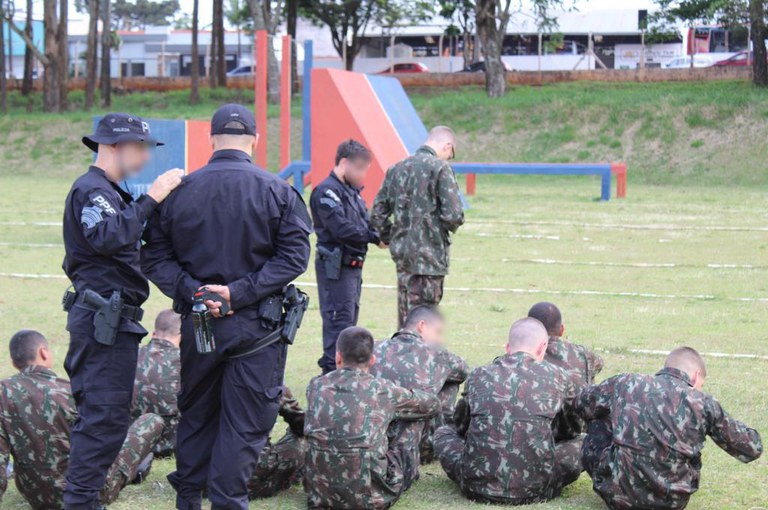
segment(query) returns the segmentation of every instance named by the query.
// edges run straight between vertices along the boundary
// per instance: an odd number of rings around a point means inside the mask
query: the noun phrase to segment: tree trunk
[[[95,93],[97,81],[97,70],[98,66],[97,62],[98,42],[98,28],[99,8],[100,0],[88,0],[87,4],[89,15],[89,26],[87,39],[86,62],[86,68],[85,73],[86,77],[85,100],[85,107],[88,109],[92,108],[95,102]]]
[[[354,41],[351,46],[345,42],[341,43],[346,45],[346,55],[345,70],[349,71],[353,71],[354,67],[354,61],[356,57],[356,53],[354,50]]]
[[[24,66],[24,71],[21,91],[23,95],[27,95],[32,91],[33,87],[34,54],[29,46],[25,45]],[[24,31],[30,39],[33,39],[33,8],[34,10],[33,0],[27,0],[26,5],[27,10],[25,27]]]
[[[191,59],[192,59],[190,71],[191,86],[190,91],[190,104],[198,104],[200,100],[199,91],[199,46],[198,42],[199,22],[199,0],[194,0],[193,4],[192,25],[192,38]]]
[[[286,5],[286,18],[287,32],[293,43],[291,55],[291,70],[292,82],[291,87],[292,95],[298,93],[298,58],[297,60],[298,47],[296,43],[297,24],[298,14],[298,0],[287,0]]]
[[[7,86],[5,52],[5,37],[3,36],[4,32],[4,12],[0,16],[0,112],[7,113]]]
[[[216,20],[218,25],[216,33],[217,37],[217,42],[216,46],[217,58],[216,76],[217,86],[226,87],[226,82],[227,80],[225,36],[224,21],[223,0],[216,0],[214,5]]]
[[[212,4],[212,19],[210,40],[209,49],[209,60],[208,77],[209,87],[212,89],[217,87],[218,52],[217,48],[219,41],[218,35],[219,25],[217,18],[217,4],[220,0],[214,0]]]
[[[764,0],[750,0],[751,33],[754,51],[753,74],[753,83],[758,86],[763,87],[768,87],[768,64],[765,40],[767,35],[766,31],[765,14],[765,7]]]
[[[485,62],[486,92],[489,97],[496,98],[504,96],[506,88],[505,70],[501,58],[503,38],[506,27],[498,28],[497,23],[497,5],[496,0],[478,0],[476,4],[476,23],[478,34],[482,44],[482,51]]]
[[[68,100],[69,57],[68,32],[68,10],[69,0],[60,0],[59,5],[59,18],[57,34],[57,42],[59,53],[59,75],[58,73],[59,82],[58,86],[60,98],[59,103],[60,110],[66,109]]]
[[[112,42],[111,19],[111,2],[106,0],[101,8],[102,32],[101,68],[100,77],[100,86],[101,90],[102,106],[107,107],[111,106],[111,52]]]
[[[60,52],[57,33],[59,28],[57,17],[57,0],[44,0],[44,25],[45,37],[44,48],[46,61],[44,69],[43,86],[43,107],[45,112],[57,112],[61,111],[61,100],[62,96],[59,90],[61,82],[58,74],[62,71],[59,65]]]
[[[471,45],[472,35],[469,31],[467,26],[464,30],[462,37],[463,43],[463,49],[462,53],[463,61],[463,67],[465,68],[469,66],[473,63],[472,60]]]

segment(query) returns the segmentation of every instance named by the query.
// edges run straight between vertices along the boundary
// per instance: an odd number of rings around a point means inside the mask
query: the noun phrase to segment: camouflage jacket
[[[470,375],[466,385],[466,398],[471,414],[462,461],[461,489],[464,493],[491,500],[517,500],[546,499],[555,495],[560,487],[555,470],[555,445],[551,423],[559,413],[572,413],[575,390],[566,372],[551,364],[537,361],[528,354],[519,352],[499,357],[489,365],[477,368]]]
[[[568,373],[577,392],[594,383],[595,376],[603,369],[604,363],[601,357],[587,347],[566,341],[559,337],[551,336],[549,341],[544,360],[563,369]],[[585,431],[585,425],[582,419],[574,413],[569,418],[561,414],[554,424],[556,440],[565,440],[570,439]]]
[[[381,188],[376,197],[371,214],[371,225],[379,232],[381,240],[390,245],[390,251],[399,271],[414,274],[440,276],[448,273],[450,236],[465,222],[458,185],[452,169],[448,163],[438,159],[431,148],[422,145],[415,154],[398,163],[388,170]]]
[[[436,397],[417,390],[407,390],[356,368],[342,368],[325,375],[312,379],[307,390],[307,408],[304,432],[308,442],[308,450],[305,481],[309,508],[366,509],[388,508],[400,494],[402,475],[394,470],[388,471],[389,463],[387,458],[388,444],[387,430],[390,423],[400,417],[427,417],[440,411],[440,403]]]
[[[168,341],[154,337],[149,344],[141,348],[139,352],[136,377],[134,385],[133,400],[133,415],[137,416],[147,413],[153,413],[165,417],[163,418],[178,416],[177,400],[180,384],[180,349]]]
[[[49,369],[38,366],[32,366],[9,378],[0,382],[0,496],[5,493],[7,486],[6,469],[11,455],[14,462],[15,483],[19,491],[35,510],[59,510],[62,505],[70,443],[69,438],[71,426],[76,418],[76,411],[69,382],[59,378]]]
[[[468,366],[462,358],[443,349],[426,344],[417,333],[405,330],[401,330],[392,337],[377,344],[375,349],[376,363],[372,366],[370,371],[373,375],[387,379],[398,385],[407,389],[419,389],[436,395],[447,382],[462,383],[466,380],[468,373]]]
[[[594,487],[612,508],[630,509],[657,509],[684,508],[690,495],[698,489],[701,463],[701,451],[707,436],[728,453],[742,462],[749,462],[759,457],[762,451],[761,437],[757,431],[730,417],[715,398],[692,387],[690,379],[683,371],[666,367],[655,375],[626,374],[615,376],[582,392],[577,401],[577,409],[586,420],[605,419],[610,421],[612,432],[612,444],[608,452],[600,456],[600,466],[593,476]]]

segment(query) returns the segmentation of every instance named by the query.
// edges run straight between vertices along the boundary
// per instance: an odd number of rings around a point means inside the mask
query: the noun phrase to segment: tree
[[[111,6],[112,2],[109,0],[105,0],[100,9],[100,13],[102,24],[102,37],[100,77],[101,98],[102,106],[107,107],[111,105],[111,49],[113,45],[113,36],[111,28]]]
[[[332,0],[328,1],[298,0],[300,13],[318,26],[326,26],[330,29],[333,45],[340,57],[345,58],[345,67],[348,71],[353,69],[354,60],[362,48],[362,37],[370,23],[376,23],[391,30],[402,23],[426,18],[434,6],[433,2],[408,0]]]
[[[286,25],[287,33],[291,38],[294,43],[293,51],[291,53],[291,77],[292,81],[291,86],[291,91],[292,95],[298,92],[298,64],[296,40],[297,31],[298,9],[298,0],[286,0]]]
[[[482,45],[482,51],[485,62],[486,90],[489,97],[500,97],[504,95],[506,88],[505,68],[502,61],[503,45],[509,20],[515,11],[512,11],[513,0],[476,0],[476,22],[478,35]],[[547,32],[557,27],[557,20],[550,15],[550,10],[554,8],[565,9],[567,0],[531,0],[528,4],[537,23],[539,31]],[[514,3],[517,10],[522,9],[522,3]]]
[[[24,71],[21,91],[23,95],[27,95],[32,91],[33,85],[34,54],[29,46],[25,44],[24,65]],[[27,0],[26,5],[26,17],[24,31],[29,39],[33,39],[33,0]]]
[[[211,54],[210,85],[212,88],[221,86],[226,87],[226,68],[224,18],[223,0],[213,0],[213,18],[211,40]]]
[[[192,37],[191,60],[190,77],[191,81],[190,96],[190,104],[198,104],[200,100],[199,91],[199,46],[198,42],[199,28],[199,0],[193,0],[192,27]]]
[[[279,67],[272,42],[275,36],[277,28],[280,23],[283,10],[283,0],[248,0],[253,20],[254,30],[266,30],[270,37],[268,47],[268,96],[269,102],[274,104],[279,102],[280,86],[280,72]]]
[[[224,10],[224,16],[229,24],[235,28],[237,32],[237,45],[238,65],[240,65],[242,57],[242,50],[241,35],[243,26],[247,25],[251,17],[251,15],[247,3],[243,0],[228,0]]]
[[[465,68],[472,63],[471,42],[475,27],[475,10],[476,8],[474,0],[439,0],[440,16],[450,20],[453,24],[446,30],[455,33],[460,33],[462,38],[462,48],[463,64]],[[458,23],[457,27],[453,22],[454,22]]]
[[[749,5],[749,10],[751,21],[751,35],[753,46],[754,55],[753,70],[753,83],[758,86],[763,87],[768,87],[768,58],[765,41],[768,34],[766,30],[766,22],[765,18],[766,12],[764,0],[750,0]]]
[[[89,19],[86,54],[86,68],[85,73],[86,77],[85,98],[85,107],[88,109],[92,108],[95,102],[95,93],[97,81],[98,59],[98,29],[99,11],[101,0],[86,0],[86,7],[88,11]]]
[[[161,0],[157,1],[147,0],[137,0],[133,1],[125,0],[112,0],[112,17],[114,21],[114,29],[119,30],[144,29],[147,26],[163,26],[170,25],[174,16],[180,8],[178,0]]]
[[[6,72],[5,49],[4,25],[3,21],[3,17],[0,17],[0,112],[7,113],[7,83]]]

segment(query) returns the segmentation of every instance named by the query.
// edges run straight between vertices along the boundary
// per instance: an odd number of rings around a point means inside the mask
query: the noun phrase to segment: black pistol
[[[99,343],[109,346],[114,345],[121,319],[123,304],[119,291],[114,291],[109,299],[105,299],[93,290],[88,289],[83,292],[83,303],[89,307],[95,310],[94,322],[95,330],[95,340]]]
[[[293,285],[289,285],[286,290],[284,300],[285,317],[282,330],[282,338],[284,342],[289,345],[293,344],[298,330],[302,322],[304,314],[308,307],[309,299],[306,293],[299,290]]]

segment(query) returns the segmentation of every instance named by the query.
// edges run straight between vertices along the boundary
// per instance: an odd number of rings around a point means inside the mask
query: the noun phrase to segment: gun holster
[[[319,258],[323,262],[326,276],[330,280],[338,280],[341,274],[342,260],[343,256],[341,248],[337,247],[333,250],[329,250],[317,244],[317,253]]]
[[[94,337],[97,342],[109,346],[114,345],[122,314],[123,303],[119,291],[114,291],[109,299],[105,299],[95,292],[89,289],[83,293],[82,302],[95,311],[94,318]]]

